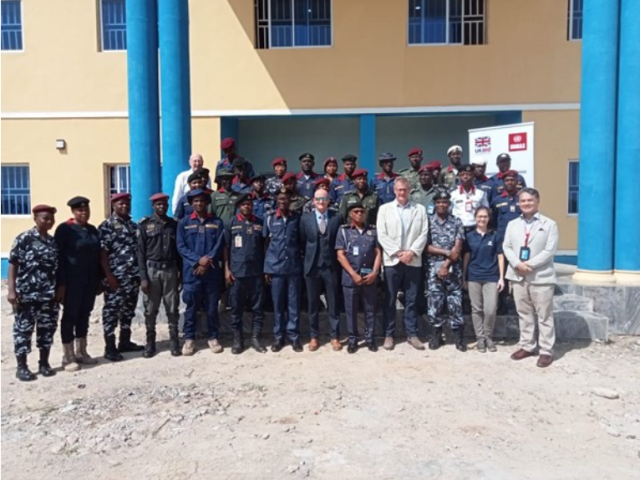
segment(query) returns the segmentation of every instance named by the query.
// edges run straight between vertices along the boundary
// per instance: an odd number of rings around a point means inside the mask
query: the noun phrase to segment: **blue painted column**
[[[170,196],[173,192],[176,177],[180,172],[189,169],[188,159],[192,152],[190,86],[189,13],[188,9],[189,3],[185,0],[157,0],[158,6],[161,87],[162,157],[163,164],[162,173],[163,191]]]
[[[135,220],[150,213],[149,197],[160,190],[160,145],[158,79],[158,41],[156,0],[126,1],[127,67],[129,123],[130,164],[131,172],[132,216]]]
[[[630,280],[640,282],[640,215],[637,204],[638,181],[640,177],[640,24],[640,0],[620,0],[620,31],[618,93],[618,113],[617,152],[615,210],[615,260],[614,265],[617,280]]]
[[[603,281],[613,281],[613,235],[615,171],[616,108],[619,10],[618,0],[602,1],[590,1],[584,2],[584,14],[582,50],[580,141],[579,213],[578,224],[578,280],[581,275],[592,276],[584,279],[596,280],[599,275]]]
[[[359,156],[359,163],[360,167],[368,170],[370,179],[376,171],[377,162],[376,155],[376,116],[373,114],[365,114],[360,116],[360,133]]]

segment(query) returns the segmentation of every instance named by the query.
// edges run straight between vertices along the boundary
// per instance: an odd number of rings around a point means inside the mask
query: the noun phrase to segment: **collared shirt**
[[[412,202],[418,204],[423,205],[428,215],[432,215],[435,211],[435,207],[433,201],[433,199],[438,191],[437,187],[433,186],[428,190],[426,190],[419,184],[418,188],[411,190],[410,197]]]
[[[407,242],[409,231],[411,227],[411,212],[412,204],[410,200],[404,205],[403,205],[396,201],[396,205],[398,209],[401,221],[402,227],[402,239],[401,243],[402,247],[402,250],[407,250],[409,246]]]
[[[230,221],[234,215],[236,210],[235,203],[240,193],[233,191],[228,192],[226,191],[219,190],[211,194],[211,203],[208,210],[221,220],[225,224]]]
[[[99,233],[96,227],[90,224],[83,226],[75,223],[72,218],[66,222],[59,225],[56,229],[54,237],[59,250],[58,285],[65,285],[71,284],[85,286],[92,283],[97,287],[101,276],[100,255],[101,250]]]
[[[270,239],[265,256],[264,272],[268,274],[289,275],[302,274],[302,264],[301,247],[299,243],[300,215],[291,211],[288,216],[284,216],[278,208],[275,213],[267,216],[264,223],[263,233],[264,237]]]
[[[508,195],[507,192],[503,190],[502,194],[493,199],[491,206],[493,214],[493,224],[495,227],[499,236],[500,244],[503,241],[507,226],[510,221],[520,216],[521,212],[519,207],[517,193],[512,196]]]
[[[501,172],[492,176],[490,179],[492,183],[492,189],[491,198],[493,199],[502,194],[504,190],[504,184],[503,175]],[[519,190],[526,187],[526,182],[523,176],[518,173],[517,189]]]
[[[468,232],[466,239],[466,251],[470,253],[470,260],[467,270],[467,280],[477,282],[497,282],[499,279],[498,254],[502,253],[501,247],[498,234],[494,231],[489,231],[483,235],[476,230]]]
[[[178,262],[180,259],[177,249],[176,241],[177,229],[178,223],[172,218],[163,219],[154,214],[148,217],[143,217],[139,222],[138,253],[138,259],[140,270],[140,276],[142,280],[148,280],[146,261],[174,263],[179,266]]]
[[[350,265],[357,273],[364,274],[361,269],[373,270],[375,260],[377,244],[377,234],[376,227],[372,225],[366,225],[363,231],[358,230],[354,224],[341,226],[336,239],[336,250],[343,250]],[[342,285],[351,287],[355,286],[350,275],[343,268],[342,273]]]
[[[320,225],[320,223],[324,218],[325,225],[328,225],[328,214],[326,211],[323,213],[322,214],[315,209],[314,209],[316,220],[318,225]]]
[[[314,194],[315,190],[315,180],[321,176],[313,171],[310,175],[306,175],[302,172],[299,172],[296,177],[297,181],[296,188],[298,194],[307,198],[312,198]]]
[[[447,250],[451,250],[455,246],[456,240],[460,240],[464,243],[465,237],[464,228],[460,219],[448,213],[444,220],[436,214],[429,216],[429,230],[428,245],[430,245]],[[428,259],[430,264],[443,261],[446,259],[443,255],[435,255],[429,254]]]
[[[107,252],[108,256],[108,261],[111,272],[116,278],[122,278],[126,276],[139,277],[138,256],[138,226],[129,218],[122,218],[114,213],[98,226],[101,242],[101,248]]]
[[[485,192],[486,196],[488,202],[491,203],[492,198],[493,182],[488,177],[484,176],[480,178],[475,177],[473,181],[474,186],[478,189],[480,189]]]
[[[252,195],[253,197],[253,214],[258,217],[263,222],[267,214],[272,212],[275,207],[275,203],[272,198],[265,194],[260,196],[254,191]]]
[[[344,173],[333,180],[330,189],[330,196],[332,201],[339,204],[346,193],[351,192],[355,189],[355,185],[353,180]]]
[[[469,191],[465,191],[463,187],[460,186],[451,192],[451,213],[462,221],[464,227],[471,227],[475,226],[475,212],[479,206],[489,206],[485,192],[472,186]]]
[[[20,301],[50,301],[55,297],[57,271],[59,263],[59,253],[57,245],[53,237],[47,234],[42,238],[35,227],[20,234],[14,241],[9,254],[9,262],[17,267],[16,286],[16,293]]]
[[[230,261],[230,269],[234,276],[240,278],[263,275],[264,267],[264,248],[263,223],[261,219],[254,215],[248,218],[244,218],[241,214],[237,214],[225,228],[225,241],[229,249]]]
[[[177,230],[177,249],[183,260],[183,282],[185,286],[196,284],[200,282],[208,283],[211,288],[218,288],[217,284],[221,271],[217,264],[221,259],[222,250],[224,246],[224,238],[223,223],[220,219],[209,213],[205,218],[201,218],[194,212],[189,216],[184,218],[179,222]],[[203,255],[209,257],[213,262],[215,266],[209,266],[204,275],[198,276],[194,275],[194,271]]]
[[[382,172],[373,177],[370,183],[370,189],[376,193],[380,199],[381,204],[387,203],[395,200],[395,195],[394,188],[395,180],[399,175],[393,172],[388,177]]]

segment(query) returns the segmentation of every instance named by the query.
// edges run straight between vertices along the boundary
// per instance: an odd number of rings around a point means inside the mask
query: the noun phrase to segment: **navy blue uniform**
[[[272,287],[272,296],[274,308],[274,334],[276,342],[283,341],[285,333],[285,329],[290,341],[297,341],[299,336],[299,320],[302,280],[302,263],[301,250],[299,242],[300,215],[292,212],[286,218],[279,209],[266,217],[263,231],[264,237],[270,239],[265,256],[265,262],[264,273],[271,275]]]
[[[355,185],[353,180],[345,174],[343,173],[333,180],[330,186],[330,198],[333,203],[338,204],[342,201],[343,196],[347,193],[355,190]]]
[[[309,199],[313,198],[315,190],[315,181],[321,176],[313,171],[307,178],[303,172],[299,172],[296,176],[297,183],[296,186],[296,190],[298,194],[305,197]]]
[[[355,285],[350,275],[343,269],[342,276],[342,282],[347,322],[348,340],[350,344],[356,344],[358,340],[357,317],[358,309],[362,303],[365,316],[365,330],[364,335],[366,343],[372,343],[375,329],[376,285]],[[342,225],[338,232],[335,250],[343,250],[350,265],[359,275],[364,275],[373,271],[376,254],[377,242],[377,232],[375,226],[369,225],[361,232],[353,225]]]
[[[493,213],[493,224],[498,234],[498,240],[501,245],[504,240],[504,237],[508,223],[512,220],[520,216],[521,212],[518,202],[518,198],[517,193],[510,197],[504,189],[501,194],[494,198],[491,204],[491,208]]]
[[[232,188],[231,186],[232,191],[243,194],[246,193],[251,193],[252,191],[252,187],[251,183],[247,180],[246,179],[246,183],[239,180],[238,177],[235,177],[232,183]]]
[[[384,173],[380,173],[375,175],[370,182],[370,189],[377,194],[382,204],[388,203],[396,199],[394,189],[395,180],[399,175],[395,173],[391,173],[391,177],[387,177]]]
[[[222,275],[219,263],[224,243],[223,221],[211,214],[207,214],[205,218],[201,219],[194,213],[180,221],[177,231],[177,248],[183,260],[183,299],[187,306],[185,311],[184,336],[185,340],[195,340],[196,332],[196,317],[197,309],[203,302],[207,313],[209,340],[217,339],[219,322],[218,315],[218,303],[221,295],[220,288]],[[203,275],[196,276],[194,272],[202,256],[207,256],[212,262]]]
[[[503,178],[502,173],[494,174],[490,179],[492,183],[492,190],[490,200],[491,201],[499,196],[503,193],[504,189],[504,182]],[[518,173],[517,189],[519,190],[526,187],[526,182],[523,176]]]
[[[241,331],[243,315],[246,303],[250,305],[253,315],[252,334],[256,336],[261,334],[264,321],[264,299],[265,291],[263,275],[264,267],[264,250],[263,221],[254,215],[246,219],[238,213],[225,228],[225,241],[229,251],[229,267],[235,279],[230,291],[231,317],[231,326],[236,331]]]
[[[253,201],[253,214],[257,217],[263,222],[266,217],[266,215],[273,212],[275,207],[275,202],[271,197],[265,194],[259,197],[255,191],[252,193]]]
[[[493,186],[493,182],[489,177],[483,176],[485,177],[479,178],[475,177],[473,181],[474,186],[478,189],[484,191],[487,199],[489,203],[491,202]]]
[[[174,217],[178,221],[185,217],[190,215],[193,211],[193,207],[188,201],[187,193],[179,199],[178,204],[174,213]]]

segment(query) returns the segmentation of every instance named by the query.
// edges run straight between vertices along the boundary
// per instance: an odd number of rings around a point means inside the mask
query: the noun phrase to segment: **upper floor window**
[[[118,193],[130,193],[130,165],[108,165],[106,168],[107,179],[108,183],[108,189],[106,193],[106,198],[105,205],[107,210],[106,214],[111,215],[110,205],[111,205],[110,199],[111,195]]]
[[[3,0],[1,3],[1,50],[23,50],[22,32],[21,3],[19,0]]]
[[[470,45],[481,45],[486,43],[486,27],[485,0],[409,0],[409,16],[408,41],[409,45],[424,44],[447,44]]]
[[[1,170],[1,211],[2,215],[29,215],[31,210],[30,191],[30,178],[28,165],[2,165]]]
[[[578,214],[579,206],[578,196],[579,186],[579,161],[575,160],[570,160],[569,163],[568,188],[568,214],[574,215]]]
[[[289,47],[299,47],[330,46],[332,42],[331,17],[331,0],[255,0],[255,10],[256,48],[263,49]]]
[[[125,0],[101,0],[101,29],[102,51],[121,50],[126,50],[127,46],[126,35],[126,21]]]
[[[568,40],[578,40],[582,39],[583,21],[583,8],[584,0],[568,0]]]

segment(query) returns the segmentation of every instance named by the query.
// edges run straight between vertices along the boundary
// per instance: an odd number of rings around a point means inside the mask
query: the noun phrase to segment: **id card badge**
[[[520,251],[520,255],[519,257],[520,261],[525,262],[530,260],[530,248],[528,247],[521,247]]]
[[[353,255],[355,256],[359,256],[359,248],[358,246],[354,246],[353,249]]]
[[[428,207],[428,213],[429,215],[433,215],[435,210],[435,206],[432,204],[431,203]]]
[[[515,213],[516,211],[516,207],[515,205],[511,205],[510,208],[510,212]]]
[[[467,201],[465,204],[465,211],[468,213],[473,212],[473,204],[471,201]]]
[[[234,237],[234,244],[236,248],[241,248],[242,246],[242,237],[239,235]]]

